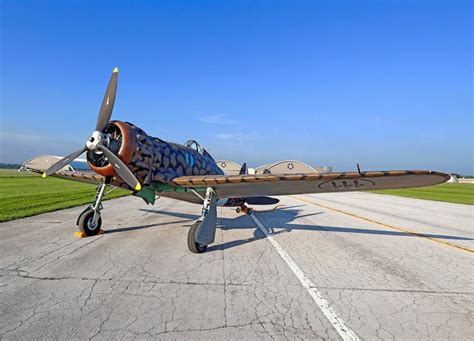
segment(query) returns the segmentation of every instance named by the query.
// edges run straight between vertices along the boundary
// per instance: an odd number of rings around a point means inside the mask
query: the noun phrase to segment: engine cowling
[[[132,127],[125,123],[120,121],[112,121],[107,126],[105,130],[109,138],[109,148],[127,165],[131,162],[136,146],[136,138]],[[87,161],[91,169],[101,175],[114,177],[116,173],[111,164],[103,158],[103,155],[92,151],[87,152]]]

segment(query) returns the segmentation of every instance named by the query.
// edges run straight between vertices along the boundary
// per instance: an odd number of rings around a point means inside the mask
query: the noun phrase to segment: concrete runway
[[[73,236],[76,218],[83,208],[74,208],[0,224],[0,339],[115,339],[119,338],[202,339],[335,339],[464,340],[473,336],[474,282],[474,207],[363,193],[281,196],[282,207],[272,211],[270,207],[257,208],[256,220],[227,208],[220,208],[216,243],[201,255],[190,254],[186,245],[187,230],[200,212],[199,206],[162,198],[153,206],[146,206],[141,199],[130,197],[105,202],[103,214],[105,235],[81,239]],[[268,238],[256,222],[272,234]]]

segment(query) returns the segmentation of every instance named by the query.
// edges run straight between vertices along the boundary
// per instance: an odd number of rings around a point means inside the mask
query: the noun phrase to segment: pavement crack
[[[105,319],[100,323],[98,331],[90,337],[89,336],[89,341],[93,339],[100,334],[105,323],[108,322],[112,314],[113,310],[110,310],[110,311]]]
[[[97,237],[93,239],[93,240],[78,247],[72,250],[71,252],[57,256],[56,258],[50,261],[43,264],[37,268],[32,271],[37,271],[54,262],[60,259],[71,255],[76,252],[93,243],[103,238],[103,236],[97,236]],[[52,251],[45,255],[39,259],[43,258],[48,255],[60,250],[61,248],[60,249]],[[65,246],[67,246],[75,243],[71,243]]]

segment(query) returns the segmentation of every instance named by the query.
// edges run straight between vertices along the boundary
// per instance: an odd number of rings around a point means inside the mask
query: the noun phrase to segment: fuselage
[[[115,148],[115,152],[119,157],[130,169],[142,184],[151,184],[155,182],[167,184],[176,177],[198,175],[222,175],[223,171],[218,167],[215,161],[207,151],[194,142],[188,145],[184,145],[168,142],[149,135],[140,128],[128,122],[112,121],[107,128],[111,135],[116,137],[110,148]],[[112,185],[128,188],[125,182],[118,177],[109,163],[101,159],[101,155],[89,153],[87,159],[92,170],[99,174],[111,177]]]

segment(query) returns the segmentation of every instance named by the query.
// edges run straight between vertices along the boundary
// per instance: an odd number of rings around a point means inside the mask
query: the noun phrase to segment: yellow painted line
[[[395,226],[387,224],[368,218],[361,216],[335,208],[294,196],[290,196],[291,198],[307,203],[324,208],[330,210],[353,217],[369,222],[373,223],[414,236],[429,240],[433,242],[441,244],[448,247],[460,250],[464,252],[470,253],[474,253],[474,249],[458,245],[451,243],[432,237],[425,235],[427,234],[419,233],[410,230]]]

